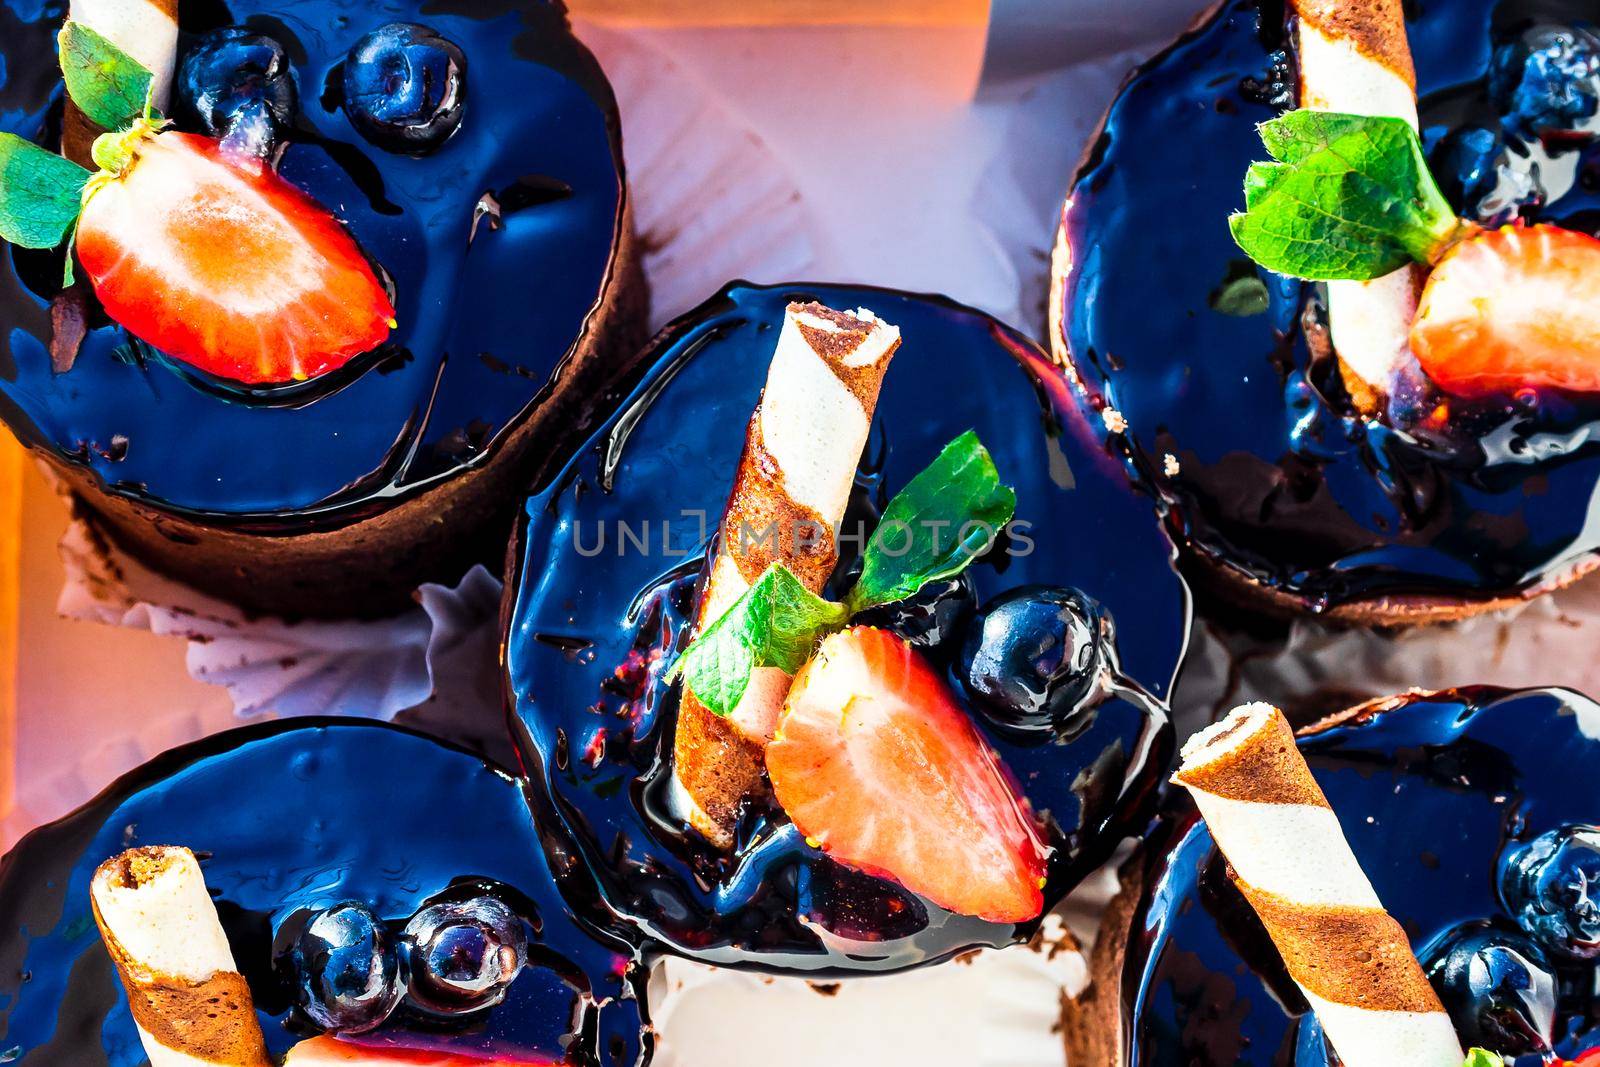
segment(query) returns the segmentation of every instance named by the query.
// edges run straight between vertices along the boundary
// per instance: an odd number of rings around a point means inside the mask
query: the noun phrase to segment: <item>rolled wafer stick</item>
[[[718,619],[772,563],[784,563],[812,592],[820,592],[837,561],[836,528],[842,521],[883,377],[900,340],[899,330],[864,309],[848,314],[811,302],[787,307],[761,400],[749,424],[744,451],[720,525],[718,548],[699,608],[697,630]],[[741,801],[761,787],[764,748],[771,739],[791,678],[776,667],[755,670],[740,703],[726,719],[717,716],[686,691],[681,704],[675,742],[674,793],[681,815],[718,847],[728,847]]]
[[[199,1065],[229,1065],[233,1067],[271,1067],[249,988],[237,968],[195,855],[186,848],[156,846],[129,850],[101,864],[90,882],[94,918],[127,993],[130,1008],[151,1067],[195,1067]]]
[[[1404,931],[1385,910],[1347,843],[1336,817],[1298,749],[1292,729],[1280,711],[1267,704],[1249,704],[1188,741],[1173,781],[1189,789],[1242,894],[1250,901],[1345,1067],[1460,1067],[1465,1057],[1449,1018],[1412,953]]]
[[[153,101],[158,109],[165,109],[169,98],[178,43],[177,0],[70,0],[68,18],[88,27],[108,39],[151,72]],[[85,166],[90,164],[89,150],[95,137],[102,131],[68,100],[63,116],[62,153]]]
[[[1418,126],[1414,69],[1408,44],[1401,0],[1293,0],[1300,75],[1300,106],[1309,109],[1398,118]],[[1423,277],[1419,266],[1411,265],[1372,281],[1335,281],[1327,283],[1330,331],[1347,389],[1362,410],[1377,410],[1397,372],[1413,363],[1408,337],[1417,306],[1417,289]]]

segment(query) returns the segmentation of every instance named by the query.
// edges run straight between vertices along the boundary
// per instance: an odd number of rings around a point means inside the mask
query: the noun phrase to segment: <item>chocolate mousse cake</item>
[[[0,958],[0,1032],[13,1062],[95,1067],[148,1062],[154,1067],[387,1064],[445,1067],[569,1063],[630,1067],[648,1062],[652,1042],[641,998],[645,969],[631,945],[593,932],[570,914],[556,888],[517,780],[506,770],[439,741],[383,724],[301,719],[233,731],[172,751],[118,781],[83,809],[26,837],[0,863]]]
[[[1600,472],[1593,286],[1600,260],[1593,165],[1600,146],[1600,41],[1591,4],[1469,1],[1419,7],[1340,0],[1228,0],[1133,76],[1114,101],[1071,186],[1055,240],[1050,335],[1055,356],[1069,371],[1082,417],[1159,503],[1195,579],[1242,606],[1362,623],[1403,624],[1452,619],[1524,601],[1593,569],[1600,544],[1588,513]]]
[[[1481,689],[1407,695],[1360,706],[1293,735],[1274,708],[1250,705],[1189,743],[1174,782],[1186,788],[1170,799],[1161,827],[1124,871],[1124,895],[1108,915],[1094,961],[1092,993],[1068,1009],[1066,1030],[1074,1064],[1294,1065],[1300,1067],[1405,1063],[1452,1067],[1469,1064],[1588,1064],[1600,1059],[1592,1002],[1600,927],[1589,889],[1600,874],[1600,834],[1585,771],[1600,757],[1594,738],[1600,707],[1571,691]]]
[[[894,970],[1032,937],[1043,914],[1142,822],[1172,748],[1164,700],[1187,636],[1188,596],[1144,502],[1069,419],[1067,384],[1038,347],[990,317],[941,299],[857,286],[734,284],[665,330],[636,392],[567,467],[541,482],[527,503],[508,582],[506,665],[530,799],[570,906],[604,929],[695,960],[817,977]]]
[[[606,414],[642,342],[647,300],[631,226],[615,99],[596,61],[572,35],[561,4],[524,0],[493,4],[313,0],[305,3],[121,4],[76,0],[65,23],[60,4],[7,9],[0,47],[8,87],[0,138],[12,194],[0,194],[0,416],[118,545],[169,576],[250,609],[294,616],[380,615],[406,605],[418,581],[456,579],[471,563],[500,556],[518,492]],[[19,203],[24,187],[45,205],[39,212]]]

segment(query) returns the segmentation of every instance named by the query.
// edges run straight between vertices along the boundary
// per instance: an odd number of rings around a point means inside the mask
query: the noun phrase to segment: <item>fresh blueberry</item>
[[[295,941],[290,954],[297,1004],[319,1026],[331,1033],[359,1033],[382,1024],[399,1004],[403,991],[398,979],[397,956],[384,923],[364,904],[349,900],[314,914]]]
[[[1480,127],[1465,127],[1450,130],[1441,137],[1429,151],[1429,166],[1450,203],[1467,217],[1477,217],[1479,204],[1494,191],[1499,183],[1501,163],[1505,152],[1505,146],[1498,131]]]
[[[186,54],[177,75],[174,97],[175,118],[212,135],[246,141],[256,148],[270,144],[277,131],[289,125],[295,108],[295,89],[284,48],[275,40],[239,25],[205,33]]]
[[[1004,593],[984,606],[968,627],[959,665],[959,675],[972,701],[998,726],[1028,732],[1065,731],[1097,690],[1106,666],[1105,643],[1110,625],[1099,605],[1076,589],[1030,585]]]
[[[1547,951],[1561,960],[1580,961],[1600,959],[1600,826],[1570,825],[1554,829],[1507,853],[1501,865],[1501,893],[1507,908],[1525,930]]]
[[[1527,30],[1517,39],[1497,48],[1490,69],[1490,92],[1508,128],[1526,137],[1596,132],[1596,116],[1600,109],[1600,40],[1591,30],[1579,27],[1542,25]]]
[[[500,900],[483,895],[466,901],[439,903],[422,909],[409,921],[401,938],[410,977],[410,999],[421,1008],[438,1014],[455,1015],[479,1010],[498,1003],[527,962],[527,939],[523,921]]]
[[[409,23],[389,23],[367,34],[354,45],[345,60],[343,76],[344,108],[353,126],[372,143],[391,151],[417,155],[433,151],[460,126],[466,92],[466,59],[459,46],[427,27]]]
[[[1555,979],[1541,949],[1524,934],[1477,921],[1460,926],[1440,939],[1424,956],[1424,968],[1465,1045],[1486,1047],[1511,1056],[1547,1053],[1551,1046],[1557,995]]]
[[[950,656],[976,606],[976,594],[970,579],[964,574],[928,583],[910,598],[861,611],[853,620],[858,623],[892,630],[913,646],[929,654]]]

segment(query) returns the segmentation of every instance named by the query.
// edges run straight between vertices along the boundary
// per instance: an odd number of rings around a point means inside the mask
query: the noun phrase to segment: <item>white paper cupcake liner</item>
[[[1181,733],[1197,728],[1241,703],[1262,699],[1279,705],[1302,720],[1363,700],[1418,689],[1437,690],[1473,685],[1490,685],[1510,688],[1567,687],[1591,696],[1600,695],[1600,658],[1593,653],[1600,631],[1600,573],[1506,611],[1487,613],[1454,623],[1392,631],[1332,628],[1308,617],[1289,624],[1276,648],[1246,641],[1213,624],[1199,625],[1173,701]]]
[[[438,683],[433,666],[442,652],[488,651],[477,673],[457,679],[460,693],[483,691],[483,677],[494,677],[493,643],[475,631],[484,612],[492,577],[470,575],[454,593],[435,587],[419,592],[420,607],[377,622],[301,622],[255,617],[140,567],[76,518],[60,545],[68,577],[58,607],[67,616],[187,638],[187,667],[194,679],[226,687],[239,715],[348,714],[387,719],[428,699]],[[734,277],[774,281],[805,276],[814,260],[810,220],[799,191],[762,139],[713,99],[706,87],[663,53],[624,34],[585,24],[577,32],[596,53],[615,86],[623,119],[625,151],[652,298],[653,328],[690,309]]]

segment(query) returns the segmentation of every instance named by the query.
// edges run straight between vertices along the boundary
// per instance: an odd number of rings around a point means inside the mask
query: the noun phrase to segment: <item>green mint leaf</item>
[[[780,564],[773,564],[725,613],[702,632],[673,668],[684,676],[688,688],[700,702],[717,715],[726,716],[739,704],[755,667],[770,666],[794,674],[811,655],[818,640],[828,632],[842,627],[848,620],[848,609],[811,593],[792,572]]]
[[[20,247],[33,248],[54,248],[60,245],[71,231],[80,211],[82,191],[91,173],[69,160],[13,134],[0,132],[0,238]]]
[[[1469,1052],[1462,1067],[1504,1067],[1504,1061],[1502,1057],[1482,1048],[1473,1048]]]
[[[81,23],[69,20],[64,25],[58,39],[60,64],[69,97],[92,122],[108,131],[121,131],[145,113],[151,90],[152,76],[149,71],[108,39]]]
[[[926,583],[955,575],[990,546],[1015,513],[1015,491],[1000,483],[994,461],[973,432],[968,431],[947,445],[933,463],[912,479],[890,502],[863,556],[863,571],[847,600],[852,612],[910,597]]]
[[[1245,179],[1246,211],[1230,218],[1230,228],[1238,245],[1258,263],[1280,274],[1312,280],[1367,280],[1388,274],[1414,260],[1426,263],[1437,257],[1461,224],[1428,171],[1419,138],[1409,124],[1400,119],[1297,110],[1262,125],[1261,136],[1275,162],[1255,163]]]
[[[1236,259],[1231,262],[1225,280],[1209,294],[1208,303],[1213,310],[1226,315],[1237,317],[1247,317],[1266,313],[1270,307],[1270,293],[1264,281],[1259,277],[1254,263],[1247,259]]]

